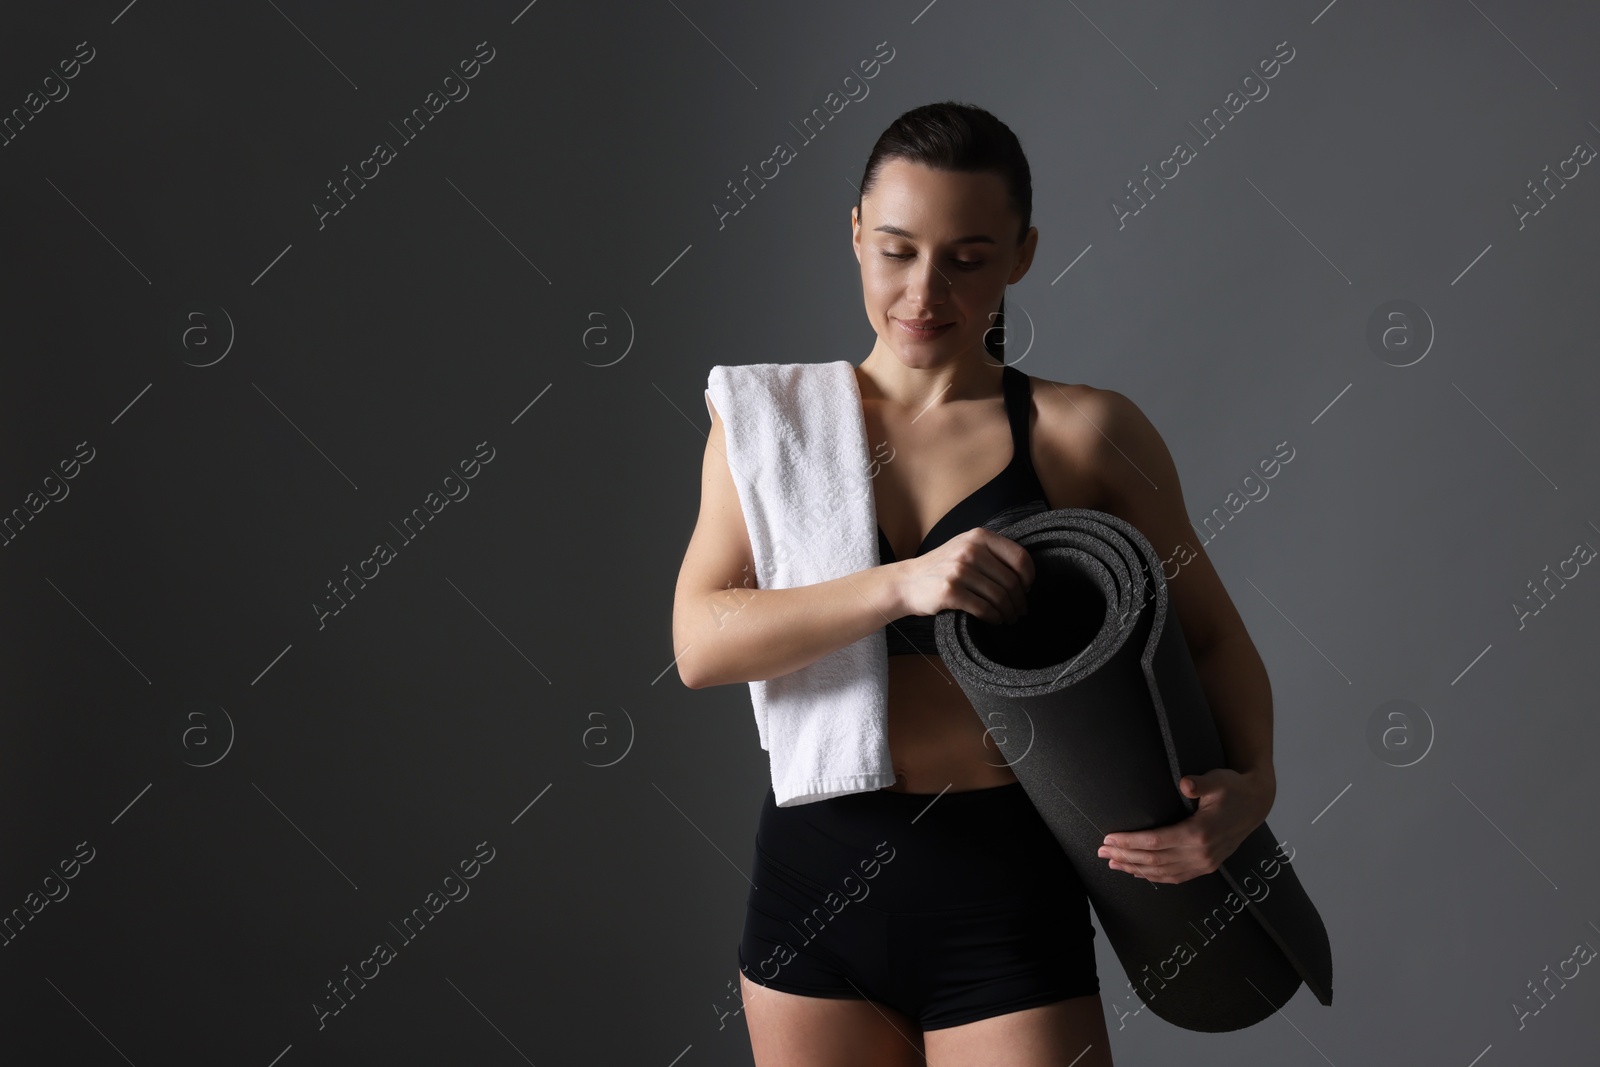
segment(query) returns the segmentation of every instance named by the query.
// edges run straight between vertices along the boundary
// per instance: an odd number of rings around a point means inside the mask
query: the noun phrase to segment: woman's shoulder
[[[1028,374],[1034,405],[1038,412],[1037,426],[1050,432],[1070,435],[1093,431],[1106,417],[1115,415],[1119,406],[1132,403],[1128,398],[1114,390],[1100,388],[1084,383],[1066,383]]]
[[[1038,473],[1050,499],[1070,502],[1059,506],[1102,507],[1117,442],[1130,426],[1143,421],[1132,401],[1120,392],[1083,383],[1068,383],[1030,375],[1033,405],[1037,413],[1032,429],[1032,448]]]

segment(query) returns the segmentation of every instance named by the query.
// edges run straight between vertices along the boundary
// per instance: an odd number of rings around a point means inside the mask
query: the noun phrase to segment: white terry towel
[[[826,363],[719,365],[709,371],[707,397],[724,423],[727,458],[748,528],[759,588],[776,589],[820,583],[879,565],[877,528],[861,394],[852,363],[843,360]],[[786,675],[749,682],[761,748],[768,751],[776,805],[787,807],[894,784],[887,734],[887,645],[880,628]]]

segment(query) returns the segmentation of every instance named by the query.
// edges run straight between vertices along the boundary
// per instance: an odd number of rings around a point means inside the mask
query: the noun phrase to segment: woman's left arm
[[[1199,802],[1196,811],[1176,824],[1149,830],[1109,833],[1100,854],[1112,867],[1157,882],[1180,882],[1215,871],[1265,819],[1275,800],[1276,782],[1272,756],[1272,697],[1267,671],[1228,593],[1202,547],[1195,543],[1175,466],[1161,435],[1132,401],[1114,390],[1099,390],[1077,402],[1057,388],[1062,400],[1051,399],[1066,423],[1076,426],[1092,461],[1103,509],[1132,523],[1155,546],[1168,587],[1169,602],[1183,632],[1223,745],[1227,765],[1179,781],[1184,795]]]

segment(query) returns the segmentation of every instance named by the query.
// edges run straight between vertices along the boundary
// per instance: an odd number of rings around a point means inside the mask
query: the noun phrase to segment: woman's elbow
[[[707,682],[695,669],[699,661],[687,657],[681,653],[676,662],[676,670],[682,684],[689,689],[698,690],[706,687]]]
[[[682,623],[680,619],[675,618],[673,627],[674,665],[681,682],[688,688],[697,690],[716,684],[707,669],[707,653],[712,650],[707,648],[705,635]]]
[[[726,683],[704,662],[705,656],[695,656],[692,649],[686,649],[677,661],[677,670],[681,681],[687,688],[698,690]]]

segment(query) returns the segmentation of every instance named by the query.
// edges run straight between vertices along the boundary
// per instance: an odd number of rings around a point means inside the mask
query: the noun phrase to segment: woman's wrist
[[[887,619],[892,621],[901,618],[910,613],[906,599],[903,581],[905,569],[903,561],[895,561],[875,567],[875,574],[880,584],[878,597],[875,602],[875,607]]]

